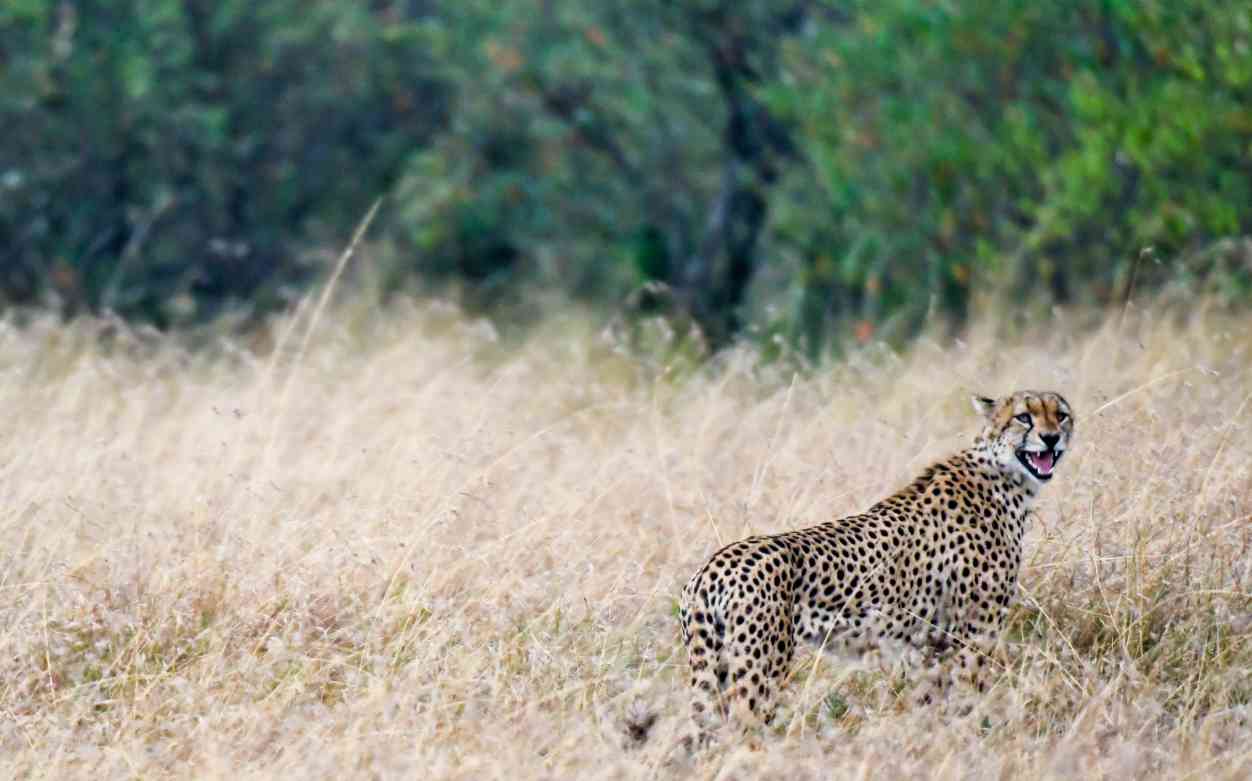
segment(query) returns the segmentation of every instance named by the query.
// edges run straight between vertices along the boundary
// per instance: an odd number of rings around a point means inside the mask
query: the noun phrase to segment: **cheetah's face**
[[[1034,482],[1043,483],[1051,479],[1057,464],[1066,452],[1072,436],[1074,421],[1068,404],[1062,396],[1053,392],[1020,391],[999,400],[974,396],[975,409],[984,417],[985,427],[980,438],[988,447],[996,463],[1006,471],[1019,471]]]

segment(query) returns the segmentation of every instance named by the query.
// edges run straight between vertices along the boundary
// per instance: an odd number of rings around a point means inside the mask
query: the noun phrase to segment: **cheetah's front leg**
[[[957,649],[950,659],[945,682],[965,690],[985,694],[1000,646],[1000,636],[1007,617],[1007,596],[1002,589],[993,584],[978,593],[971,594],[971,605],[966,614],[967,620],[960,625],[955,637]]]

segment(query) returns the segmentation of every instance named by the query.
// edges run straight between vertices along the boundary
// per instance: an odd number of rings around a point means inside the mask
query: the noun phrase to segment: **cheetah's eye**
[[[1029,413],[1023,413],[1016,416],[1015,415],[1015,419],[1023,424],[1030,425],[1032,421],[1031,417]]]
[[[1058,423],[1062,423],[1069,418],[1068,413],[1062,411],[1058,411],[1056,416]]]

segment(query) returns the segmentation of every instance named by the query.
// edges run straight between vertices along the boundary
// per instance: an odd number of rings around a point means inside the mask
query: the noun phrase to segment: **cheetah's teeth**
[[[1032,452],[1026,453],[1033,467],[1042,475],[1051,474],[1054,464],[1054,452],[1050,450],[1036,453]]]

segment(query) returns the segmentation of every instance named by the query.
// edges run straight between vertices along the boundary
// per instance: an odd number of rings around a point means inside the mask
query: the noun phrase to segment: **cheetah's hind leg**
[[[760,605],[754,618],[758,626],[768,627],[771,631],[758,634],[747,632],[727,636],[727,672],[726,695],[734,719],[745,734],[756,734],[773,720],[779,690],[787,675],[794,650],[791,617],[785,601],[778,599]]]
[[[706,626],[697,618],[687,639],[687,651],[690,670],[691,720],[695,732],[682,740],[693,751],[706,747],[714,741],[714,734],[719,722],[725,722],[727,713],[726,702],[722,695],[727,676],[727,669],[722,656],[723,642],[711,626]]]

